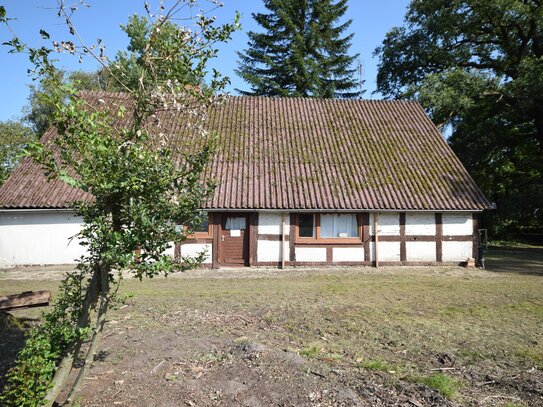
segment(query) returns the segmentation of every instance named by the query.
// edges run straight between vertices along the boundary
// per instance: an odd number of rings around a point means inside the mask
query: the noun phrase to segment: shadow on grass
[[[0,312],[0,394],[2,393],[5,385],[6,374],[13,365],[19,352],[25,344],[25,335],[29,328],[37,323],[37,319],[27,318],[16,318],[8,312]]]
[[[485,267],[488,271],[495,272],[509,272],[527,275],[534,275],[543,276],[543,248],[535,247],[531,248],[501,247],[490,247],[485,256]]]

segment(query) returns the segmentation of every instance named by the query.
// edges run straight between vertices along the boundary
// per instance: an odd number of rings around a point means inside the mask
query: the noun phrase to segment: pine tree
[[[327,98],[353,98],[361,96],[360,83],[355,76],[357,70],[352,67],[358,55],[348,55],[353,35],[342,36],[353,20],[337,25],[347,9],[347,0],[267,0],[263,3],[269,12],[253,14],[253,18],[263,28],[263,32],[249,32],[248,50],[238,53],[240,59],[237,74],[251,86],[251,91],[238,90],[242,95],[295,96]]]

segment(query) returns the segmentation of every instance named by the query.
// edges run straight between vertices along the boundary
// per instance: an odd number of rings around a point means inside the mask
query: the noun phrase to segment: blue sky
[[[409,0],[349,0],[349,8],[345,17],[353,20],[350,30],[354,35],[351,50],[352,54],[359,53],[363,68],[363,79],[365,80],[366,98],[376,98],[380,95],[370,95],[375,89],[375,83],[377,60],[372,54],[374,49],[382,42],[387,31],[394,26],[401,25]],[[126,48],[127,38],[118,26],[127,21],[129,15],[143,12],[143,1],[127,0],[87,0],[90,6],[77,12],[74,18],[77,27],[85,41],[89,44],[93,43],[97,38],[101,38],[106,46],[107,55],[112,57],[116,50]],[[6,9],[8,17],[15,18],[11,25],[16,33],[25,41],[35,45],[40,43],[39,29],[43,28],[50,33],[52,39],[71,39],[62,22],[56,15],[56,0],[0,0],[0,2]],[[259,27],[251,17],[251,13],[265,11],[260,0],[224,0],[224,7],[213,11],[219,22],[226,22],[232,19],[237,10],[242,14],[242,29],[233,35],[232,41],[220,47],[219,55],[212,65],[232,80],[227,90],[234,94],[236,88],[248,89],[248,85],[235,75],[234,70],[237,66],[237,52],[247,47],[247,31],[258,31]],[[17,119],[21,114],[21,110],[28,100],[28,84],[32,82],[26,71],[31,67],[26,56],[9,54],[7,46],[1,46],[0,51],[0,76],[3,80],[0,101],[0,120]],[[76,58],[63,58],[60,62],[63,68],[69,70],[93,70],[97,68],[97,64],[89,59],[79,64]],[[3,25],[0,29],[0,43],[10,40],[12,36]],[[153,6],[157,1],[149,1]]]

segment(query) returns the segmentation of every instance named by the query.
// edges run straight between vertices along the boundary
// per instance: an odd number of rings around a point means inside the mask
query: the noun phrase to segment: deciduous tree
[[[35,140],[35,136],[32,130],[21,123],[16,121],[7,121],[5,122],[0,122],[0,185],[4,182],[18,162],[28,144]]]
[[[30,334],[14,368],[9,372],[7,389],[0,399],[2,405],[14,406],[52,404],[79,355],[83,338],[90,338],[79,373],[67,397],[71,403],[94,353],[110,302],[116,298],[110,286],[124,269],[141,278],[192,268],[202,261],[204,255],[174,259],[165,252],[172,242],[181,242],[202,220],[200,208],[212,189],[212,185],[202,180],[202,172],[212,150],[213,136],[205,130],[206,115],[222,98],[218,95],[227,81],[216,70],[207,82],[207,62],[216,55],[214,47],[217,42],[226,41],[238,26],[236,22],[215,27],[213,19],[191,9],[198,6],[194,0],[176,0],[168,9],[162,1],[154,13],[146,3],[147,32],[140,39],[142,43],[137,81],[131,83],[111,69],[101,41],[91,46],[82,40],[71,18],[77,7],[58,0],[58,14],[66,24],[68,39],[52,41],[44,28],[39,31],[44,41],[51,41],[51,47],[31,47],[16,36],[9,44],[14,52],[27,52],[34,67],[33,71],[42,88],[49,90],[44,95],[46,105],[52,107],[53,124],[59,134],[54,138],[31,144],[29,154],[43,166],[46,175],[93,194],[93,202],[74,202],[73,207],[84,222],[79,236],[88,251],[78,262],[78,272],[66,276],[55,306],[45,317],[45,322]],[[85,59],[90,57],[102,64],[102,68],[123,92],[97,99],[80,92],[74,83],[60,80],[52,57],[57,51]],[[183,122],[200,141],[201,148],[195,149],[176,143],[176,134],[161,121],[164,114],[183,115]],[[174,25],[172,18],[184,13],[188,26]],[[4,7],[0,7],[0,21],[10,26]],[[195,80],[207,86],[195,86]],[[53,387],[49,387],[54,374]],[[91,319],[93,308],[96,316]]]
[[[52,91],[51,87],[52,83],[34,83],[30,85],[30,93],[28,99],[28,103],[23,109],[23,121],[29,125],[39,137],[52,125],[55,107],[50,105],[50,100],[48,96]],[[79,91],[86,90],[112,90],[110,82],[105,79],[101,71],[91,72],[80,71],[66,72],[57,68],[56,74],[56,81],[65,81]]]
[[[495,233],[524,232],[540,230],[543,226],[543,114],[543,3],[539,0],[413,0],[409,7],[403,27],[396,27],[389,31],[382,45],[376,51],[380,59],[377,81],[379,90],[385,97],[417,98],[430,113],[434,121],[450,134],[448,141],[489,198],[497,203],[499,210],[485,220]]]

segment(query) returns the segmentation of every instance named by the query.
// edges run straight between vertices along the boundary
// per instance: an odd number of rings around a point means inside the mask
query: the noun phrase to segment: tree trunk
[[[79,354],[83,341],[79,340],[71,346],[66,355],[61,361],[58,366],[52,381],[53,386],[49,390],[44,399],[44,405],[48,407],[52,406],[66,382]],[[78,321],[77,327],[80,328],[86,327],[89,323],[90,311],[93,306],[96,302],[98,298],[99,288],[99,274],[96,270],[92,275],[82,306],[81,314]]]
[[[105,323],[109,300],[108,294],[100,294],[100,303],[96,323],[91,341],[90,342],[88,351],[74,383],[67,398],[66,403],[71,406],[72,405],[86,374],[87,368],[91,366],[94,360],[94,357],[99,340],[99,337],[103,329]]]
[[[99,307],[94,330],[85,358],[74,383],[69,393],[65,404],[72,406],[75,397],[85,377],[87,370],[92,364],[101,333],[105,324],[109,301],[109,267],[102,263],[99,268],[100,272],[99,281],[100,279],[100,296]]]
[[[541,113],[539,115],[535,115],[534,120],[534,122],[536,130],[536,138],[538,141],[540,150],[543,150],[543,109],[541,109]]]

